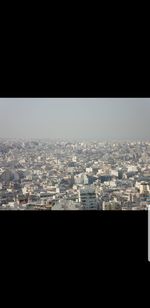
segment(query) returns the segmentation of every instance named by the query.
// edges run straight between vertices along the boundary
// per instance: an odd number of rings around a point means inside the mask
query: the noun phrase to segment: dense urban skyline
[[[79,142],[58,141],[42,140],[14,140],[0,139],[0,210],[147,210],[150,203],[150,142],[100,142],[87,141]]]
[[[150,98],[59,98],[0,98],[0,137],[5,138],[75,138],[107,140],[120,139],[118,140],[135,139],[142,139],[144,140],[149,139],[150,125]]]

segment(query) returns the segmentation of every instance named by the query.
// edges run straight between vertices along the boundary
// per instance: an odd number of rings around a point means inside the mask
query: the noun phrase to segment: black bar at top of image
[[[0,97],[80,97],[150,97],[149,79],[144,71],[144,66],[141,72],[136,64],[133,68],[133,62],[128,65],[122,62],[113,62],[112,65],[108,65],[108,60],[100,59],[100,62],[93,62],[90,64],[86,61],[75,62],[75,59],[70,62],[64,60],[60,65],[58,60],[54,62],[51,60],[50,64],[43,62],[41,65],[32,58],[32,62],[27,63],[23,61],[21,63],[13,62],[11,66],[7,68],[5,67],[1,68],[0,85]]]

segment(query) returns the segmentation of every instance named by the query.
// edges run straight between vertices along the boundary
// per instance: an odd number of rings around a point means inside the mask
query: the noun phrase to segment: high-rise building
[[[140,185],[140,194],[148,194],[149,192],[149,186],[147,182],[142,182]]]
[[[89,188],[84,188],[80,190],[79,195],[79,202],[82,204],[83,208],[83,209],[88,210],[97,210],[98,208],[97,199],[95,191],[93,188],[91,188],[87,187]]]
[[[77,161],[77,157],[75,156],[74,157],[73,155],[72,162],[76,162]]]

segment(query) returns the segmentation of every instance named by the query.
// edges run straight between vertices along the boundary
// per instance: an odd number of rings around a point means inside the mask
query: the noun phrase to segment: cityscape
[[[102,142],[72,141],[29,140],[17,140],[0,139],[0,210],[145,210],[150,202],[150,142]]]
[[[30,105],[24,100],[0,99],[0,206],[0,210],[38,210],[42,211],[71,210],[105,210],[146,210],[150,204],[150,141],[148,137],[150,129],[150,104],[148,99],[143,107],[143,101],[131,99],[129,103],[118,104],[115,99],[104,103],[105,99],[100,99],[92,104],[92,100],[84,99],[84,102],[69,102],[55,102],[40,100],[30,100]]]

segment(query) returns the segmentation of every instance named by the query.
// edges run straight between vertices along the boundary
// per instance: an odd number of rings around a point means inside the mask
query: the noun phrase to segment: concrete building
[[[93,188],[88,188],[90,187],[86,188],[80,189],[79,194],[79,202],[84,206],[82,207],[86,210],[97,210],[98,205],[97,203],[97,199],[95,191]]]
[[[149,193],[149,186],[147,182],[142,182],[140,185],[140,194],[145,194]]]

